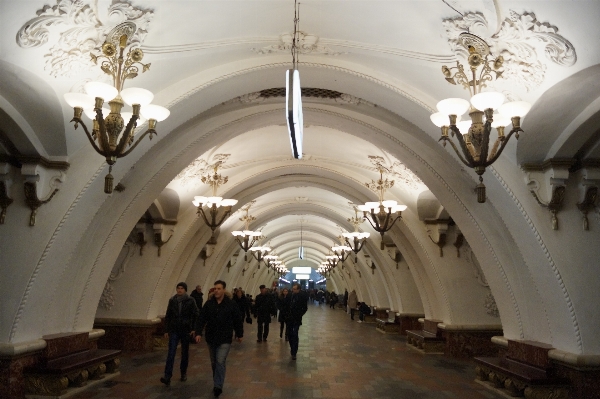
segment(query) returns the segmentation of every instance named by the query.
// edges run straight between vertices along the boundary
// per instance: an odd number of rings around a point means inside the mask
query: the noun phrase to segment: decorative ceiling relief
[[[298,53],[303,54],[315,54],[335,56],[348,53],[345,52],[338,52],[333,50],[328,47],[318,44],[319,38],[318,36],[302,32],[298,32]],[[252,48],[251,50],[259,54],[286,53],[290,53],[292,48],[293,34],[284,34],[280,36],[280,44],[272,45],[261,48]]]
[[[464,249],[465,256],[464,257],[468,263],[472,265],[473,269],[473,274],[479,284],[485,287],[489,287],[487,280],[475,255],[467,241],[465,240],[462,246]]]
[[[134,249],[139,246],[137,243],[137,229],[134,228],[127,239],[109,277],[102,292],[99,302],[99,307],[104,309],[110,311],[115,304],[114,291],[111,283],[119,279],[125,271],[128,263],[135,252]]]
[[[547,59],[556,64],[567,67],[574,65],[577,60],[576,52],[572,44],[565,38],[558,34],[558,28],[548,23],[538,21],[534,13],[527,12],[519,14],[511,10],[509,17],[503,20],[497,33],[485,36],[485,32],[490,32],[488,22],[482,13],[467,13],[461,17],[443,20],[443,24],[451,49],[458,55],[462,57],[468,57],[467,51],[458,41],[459,34],[468,31],[481,36],[489,44],[491,52],[495,55],[501,55],[504,59],[502,74],[505,79],[496,81],[494,85],[502,84],[502,81],[521,84],[528,92],[543,84],[547,67],[538,54],[542,47]]]
[[[353,96],[353,95],[343,93],[338,97],[334,99],[338,103],[354,105],[359,105],[364,104],[370,106],[374,106],[376,105],[372,103],[361,98]]]
[[[495,299],[491,293],[488,293],[485,298],[484,305],[487,314],[494,317],[498,317],[500,316],[498,308]]]
[[[392,165],[391,170],[392,174],[402,182],[406,186],[412,189],[419,189],[425,187],[424,183],[420,179],[417,175],[416,175],[402,163],[397,161]]]
[[[191,163],[176,176],[175,180],[180,180],[182,185],[187,185],[191,180],[197,181],[201,181],[202,175],[213,169],[217,163],[222,164],[229,158],[231,154],[215,154],[211,163],[201,158],[198,158]]]
[[[107,33],[117,25],[123,22],[130,21],[136,24],[137,30],[130,40],[134,43],[142,43],[147,33],[149,25],[153,17],[153,11],[132,6],[129,0],[113,0],[108,10],[107,21],[100,20],[97,0],[84,1],[80,0],[56,0],[56,5],[52,6],[48,5],[37,11],[37,16],[24,24],[16,35],[16,43],[23,48],[32,48],[39,47],[47,43],[52,31],[60,31],[60,36],[57,42],[44,56],[45,60],[45,69],[52,76],[57,77],[61,76],[72,77],[83,71],[89,71],[93,64],[89,54],[92,50],[100,48]],[[61,31],[64,27],[68,28]]]

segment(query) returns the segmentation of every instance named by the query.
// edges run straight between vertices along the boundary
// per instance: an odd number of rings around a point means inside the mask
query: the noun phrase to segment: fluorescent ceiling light
[[[297,280],[308,280],[310,276],[311,275],[305,274],[297,274],[296,277]]]
[[[292,273],[297,274],[309,274],[312,272],[312,268],[310,267],[293,267],[292,269]]]
[[[286,70],[286,114],[288,130],[289,133],[293,157],[297,159],[302,159],[303,124],[303,120],[301,94],[300,84],[299,71],[295,69]]]

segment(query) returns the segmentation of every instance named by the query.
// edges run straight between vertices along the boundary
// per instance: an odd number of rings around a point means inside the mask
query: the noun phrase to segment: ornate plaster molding
[[[212,158],[212,163],[202,158],[198,158],[195,160],[185,168],[176,176],[174,180],[180,180],[182,185],[187,185],[191,180],[200,181],[202,176],[202,175],[210,171],[217,162],[225,163],[231,154],[215,154]]]
[[[310,34],[300,31],[298,34],[298,52],[301,54],[314,54],[336,56],[343,54],[348,54],[345,52],[337,52],[326,46],[319,44],[319,37],[315,35]],[[266,46],[262,48],[251,48],[251,50],[259,54],[286,53],[290,53],[293,41],[293,34],[287,33],[280,36],[280,43],[278,44]]]
[[[114,295],[114,291],[111,285],[111,281],[107,281],[104,288],[100,298],[98,306],[104,309],[109,311],[114,307],[115,303]]]
[[[577,58],[574,46],[565,38],[558,33],[558,28],[550,23],[538,21],[534,13],[526,12],[520,14],[511,10],[509,16],[503,20],[497,32],[492,34],[488,22],[481,12],[469,12],[460,17],[443,20],[443,24],[450,47],[458,56],[466,58],[468,54],[466,49],[458,43],[458,35],[465,31],[475,32],[487,42],[493,55],[502,55],[504,59],[503,75],[506,81],[519,84],[530,92],[541,85],[545,79],[547,63],[543,61],[537,50],[542,46],[547,60],[558,65],[568,67],[576,64]],[[502,85],[502,79],[489,84],[497,87]]]
[[[491,292],[486,295],[484,302],[484,306],[487,314],[494,317],[498,317],[500,316],[498,308],[495,299],[492,294]]]
[[[464,248],[466,262],[473,266],[473,275],[477,280],[480,285],[485,287],[489,287],[489,284],[477,259],[468,242],[465,241]]]
[[[36,12],[37,16],[26,22],[17,33],[16,42],[21,48],[35,48],[46,44],[52,31],[58,31],[65,27],[60,33],[60,37],[56,44],[45,55],[45,69],[52,76],[57,77],[61,76],[70,77],[74,76],[93,67],[90,55],[90,51],[98,48],[102,45],[107,33],[115,26],[123,22],[130,21],[136,24],[137,30],[131,39],[132,43],[142,43],[146,35],[153,16],[153,11],[132,6],[130,0],[113,0],[109,7],[106,21],[101,21],[97,0],[90,3],[79,0],[57,0],[54,6],[46,5]]]

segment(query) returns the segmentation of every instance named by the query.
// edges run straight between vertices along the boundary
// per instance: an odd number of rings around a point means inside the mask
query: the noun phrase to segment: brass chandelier
[[[258,247],[253,247],[248,250],[250,250],[253,257],[257,260],[258,264],[257,269],[260,269],[260,264],[271,250],[271,248],[267,246],[256,246]]]
[[[346,245],[345,244],[345,240],[344,236],[339,236],[340,241],[340,245],[335,245],[331,247],[331,249],[336,257],[342,262],[342,269],[343,267],[343,262],[347,259],[349,255],[352,250],[352,248]]]
[[[195,196],[192,202],[197,208],[197,214],[200,215],[206,224],[213,231],[221,225],[231,213],[232,208],[238,201],[234,199],[225,199],[217,196],[217,192],[220,185],[226,184],[229,178],[218,173],[218,169],[223,162],[219,161],[213,167],[213,173],[208,173],[200,178],[202,182],[211,186],[212,190],[212,196],[208,197],[200,196]],[[208,211],[208,216],[207,214],[204,208]]]
[[[150,104],[154,96],[150,91],[140,88],[123,88],[126,79],[134,79],[138,74],[140,66],[144,73],[150,68],[150,64],[142,64],[143,52],[138,46],[131,45],[126,53],[127,43],[136,31],[136,25],[131,22],[124,22],[109,32],[102,47],[102,55],[90,55],[95,65],[99,59],[104,59],[101,63],[100,70],[113,77],[113,85],[100,82],[87,82],[84,87],[87,94],[79,93],[65,93],[64,97],[66,101],[74,110],[73,122],[76,130],[80,123],[94,150],[104,156],[109,166],[109,172],[105,179],[104,193],[113,193],[113,184],[112,167],[119,158],[127,156],[141,141],[148,134],[151,140],[156,131],[156,124],[169,116],[170,111],[162,106]],[[148,129],[135,140],[135,128],[145,121],[142,117],[148,120]],[[91,134],[81,118],[84,111],[93,121]],[[132,107],[132,112],[122,112],[125,103]],[[111,110],[102,106],[107,99]]]
[[[364,221],[363,217],[359,218],[357,209],[355,207],[355,217],[350,218],[346,219],[354,226],[354,232],[346,233],[341,234],[344,238],[346,243],[351,250],[355,255],[354,263],[358,262],[357,261],[357,255],[363,247],[367,239],[371,234],[367,232],[358,232],[358,225]]]
[[[366,183],[365,186],[378,194],[378,201],[374,202],[367,202],[363,205],[356,207],[363,212],[363,216],[381,236],[381,250],[385,249],[383,238],[385,233],[391,229],[397,220],[401,219],[401,214],[408,206],[399,204],[394,200],[384,200],[385,191],[394,186],[394,180],[383,179],[383,173],[389,171],[382,165],[378,162],[376,165],[381,177],[377,180],[372,180],[371,183]]]
[[[245,222],[245,229],[240,231],[233,231],[232,234],[237,242],[245,253],[244,256],[244,260],[247,261],[247,251],[262,237],[262,233],[259,231],[252,231],[249,227],[250,223],[257,219],[253,216],[249,215],[249,209],[254,202],[253,200],[250,204],[241,209],[247,213],[242,217],[238,220]]]
[[[479,176],[479,183],[476,188],[478,202],[483,204],[486,200],[486,191],[482,176],[488,166],[494,163],[503,151],[513,133],[518,140],[519,132],[523,132],[520,126],[521,118],[525,116],[531,107],[529,103],[522,101],[516,101],[504,103],[505,97],[501,92],[481,92],[493,78],[493,72],[496,79],[502,76],[503,57],[499,56],[493,60],[488,60],[490,53],[489,47],[484,40],[470,33],[462,33],[459,37],[459,43],[468,50],[468,62],[470,71],[465,72],[464,66],[457,61],[456,67],[443,66],[442,71],[448,82],[452,84],[460,84],[469,91],[471,97],[470,102],[460,98],[451,98],[440,101],[437,105],[438,112],[431,115],[432,122],[441,129],[442,136],[439,140],[450,144],[461,161],[467,166],[474,169]],[[497,128],[497,138],[490,151],[490,136],[492,128]],[[461,122],[460,118],[468,109],[470,121]],[[452,137],[456,136],[460,150],[447,134],[450,129]],[[512,121],[512,129],[508,135],[504,136],[504,130]],[[493,114],[496,108],[500,114]]]

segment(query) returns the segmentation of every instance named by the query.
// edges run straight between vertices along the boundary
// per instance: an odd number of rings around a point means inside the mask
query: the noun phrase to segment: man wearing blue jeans
[[[233,333],[235,329],[236,340],[241,343],[243,335],[243,325],[242,318],[237,305],[232,299],[231,293],[225,291],[226,284],[223,280],[219,280],[214,283],[214,289],[201,310],[196,329],[196,342],[200,342],[203,334],[207,343],[209,351],[213,375],[213,393],[215,397],[219,397],[222,392],[224,383],[226,368],[226,359],[231,346]]]
[[[176,285],[176,294],[169,301],[165,319],[166,332],[164,337],[168,338],[168,352],[164,375],[160,380],[164,385],[170,386],[176,352],[178,344],[181,341],[181,357],[180,368],[181,376],[180,381],[187,381],[187,371],[189,359],[189,350],[190,336],[194,337],[194,330],[197,320],[199,312],[196,302],[193,298],[187,295],[187,283],[181,282]]]
[[[308,295],[300,290],[300,284],[294,283],[292,287],[292,293],[290,301],[290,307],[287,325],[287,329],[289,337],[289,341],[291,352],[292,360],[296,360],[299,343],[299,329],[302,324],[302,316],[306,313],[307,309]]]

